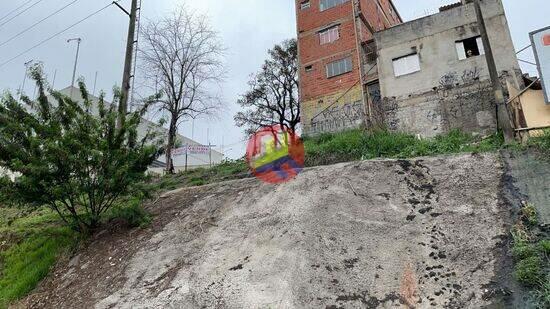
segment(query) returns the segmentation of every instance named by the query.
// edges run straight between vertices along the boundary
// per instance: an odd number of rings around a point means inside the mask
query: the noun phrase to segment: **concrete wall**
[[[488,84],[489,75],[484,54],[460,61],[456,49],[456,41],[474,37],[479,35],[473,4],[466,4],[440,13],[399,25],[375,34],[378,51],[378,65],[381,94],[385,102],[381,108],[385,111],[389,111],[388,120],[391,128],[430,137],[457,127],[469,132],[484,133],[493,129],[496,122],[494,118],[494,107],[491,102],[491,90]],[[484,0],[482,6],[499,73],[515,81],[515,77],[520,71],[501,0]],[[419,53],[421,71],[395,78],[393,68],[393,60],[412,53]]]

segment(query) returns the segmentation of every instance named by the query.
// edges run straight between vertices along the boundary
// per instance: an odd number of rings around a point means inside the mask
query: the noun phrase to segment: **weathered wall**
[[[465,84],[462,78],[457,78],[458,74],[454,73],[442,78],[440,86],[434,90],[399,99],[391,98],[385,98],[381,105],[385,114],[385,121],[390,130],[407,132],[425,137],[431,137],[448,132],[455,128],[459,128],[466,132],[483,135],[492,133],[496,128],[495,106],[491,84],[487,81],[481,82],[474,80],[466,80]],[[461,85],[457,87],[454,81],[460,81]],[[444,83],[449,81],[454,82],[450,85]]]
[[[544,95],[542,90],[533,90],[529,89],[519,97],[520,100],[524,116],[528,127],[537,127],[550,126],[550,105],[546,105],[544,99]]]
[[[340,91],[323,97],[317,100],[306,101],[302,103],[302,123],[304,135],[313,135],[325,132],[335,132],[358,127],[364,122],[365,116],[365,107],[362,102],[361,96],[362,96],[361,86],[359,84],[347,91]]]
[[[479,35],[473,4],[467,4],[433,15],[396,26],[375,34],[378,51],[378,64],[381,94],[385,102],[382,107],[386,113],[388,124],[391,129],[405,131],[426,136],[431,136],[448,131],[453,128],[460,128],[466,131],[484,133],[495,128],[494,107],[491,102],[492,94],[488,84],[489,74],[484,54],[459,61],[455,42]],[[509,77],[516,85],[515,77],[520,71],[501,0],[484,0],[482,6],[498,70],[501,75]],[[395,78],[393,68],[393,59],[413,53],[419,53],[421,71]]]

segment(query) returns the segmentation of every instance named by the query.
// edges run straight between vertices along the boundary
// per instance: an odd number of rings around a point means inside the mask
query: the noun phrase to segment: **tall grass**
[[[503,145],[504,141],[501,134],[495,134],[483,139],[462,132],[458,130],[454,130],[447,134],[428,139],[419,139],[409,134],[383,130],[368,132],[361,130],[352,130],[344,132],[331,134],[323,134],[319,136],[304,139],[306,154],[306,166],[323,165],[356,160],[380,158],[406,158],[464,152],[485,152],[497,150]]]
[[[0,253],[0,308],[5,308],[12,301],[22,298],[35,288],[40,281],[45,277],[61,255],[68,254],[74,249],[78,242],[80,237],[69,227],[60,222],[56,214],[45,209],[41,209],[30,214],[23,214],[21,217],[0,222],[0,239],[5,238],[2,245],[8,248]],[[13,217],[14,209],[1,208],[0,214],[10,213]]]

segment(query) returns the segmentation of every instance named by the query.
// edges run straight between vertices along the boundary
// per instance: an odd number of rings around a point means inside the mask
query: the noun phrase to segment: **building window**
[[[308,72],[314,71],[313,70],[313,66],[311,65],[309,65],[305,67],[305,71]]]
[[[308,0],[309,1],[305,1],[301,2],[301,8],[302,10],[307,9],[311,8],[310,7],[310,1]]]
[[[349,1],[350,0],[320,0],[320,11],[323,11],[339,5]]]
[[[420,71],[420,66],[419,55],[416,53],[395,59],[394,58],[393,63],[394,73],[396,77],[402,76]]]
[[[320,38],[320,43],[321,45],[331,43],[339,39],[339,28],[340,27],[336,26],[319,32]]]
[[[329,63],[326,67],[327,74],[327,78],[329,78],[343,74],[347,73],[352,71],[352,61],[351,56],[347,58],[343,59]]]
[[[485,54],[482,38],[479,36],[471,38],[464,40],[456,42],[456,47],[458,55],[459,60],[463,60],[469,58]]]

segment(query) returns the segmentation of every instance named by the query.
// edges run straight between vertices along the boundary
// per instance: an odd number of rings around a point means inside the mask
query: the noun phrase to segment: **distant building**
[[[223,160],[223,154],[213,149],[210,151],[202,151],[195,153],[189,153],[187,156],[187,163],[188,169],[193,169],[201,167],[207,167],[221,163]],[[155,123],[143,118],[138,129],[138,136],[143,137],[150,130],[152,130],[159,133],[159,135],[167,137],[168,129],[162,127]],[[59,91],[61,93],[70,97],[72,92],[72,99],[76,101],[81,101],[80,89],[70,86]],[[174,165],[177,172],[185,170],[186,161],[186,157],[184,153],[174,156]],[[162,173],[166,163],[165,156],[161,155],[150,167],[150,171]],[[176,141],[178,145],[182,146],[186,145],[195,146],[200,146],[203,145],[182,135],[177,134]],[[92,95],[90,98],[93,102],[97,102],[100,99]],[[97,114],[97,107],[92,108],[92,113]],[[112,103],[105,102],[106,105]],[[205,148],[203,147],[194,147],[197,148]]]
[[[376,50],[372,33],[400,24],[402,20],[391,0],[296,0],[298,43],[299,47],[301,116],[304,134],[308,135],[317,133],[338,131],[359,126],[364,123],[372,102],[379,100],[379,90],[376,63]]]
[[[484,134],[494,132],[497,126],[493,92],[483,46],[478,27],[474,6],[470,1],[464,1],[440,8],[439,13],[398,25],[374,34],[378,52],[378,71],[383,102],[380,107],[384,116],[386,124],[390,129],[407,132],[429,137],[457,128],[467,132]],[[501,0],[482,0],[481,5],[498,72],[504,85],[507,80],[518,89],[522,89],[523,82],[519,65]]]

